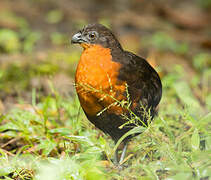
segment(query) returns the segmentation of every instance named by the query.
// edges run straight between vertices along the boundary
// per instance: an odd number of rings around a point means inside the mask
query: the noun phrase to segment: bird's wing
[[[148,108],[156,108],[161,98],[162,94],[162,86],[159,75],[157,73],[149,64],[146,60],[130,52],[125,51],[125,52],[123,57],[122,66],[119,73],[119,79],[127,82],[129,95],[132,102],[139,102],[141,103]]]

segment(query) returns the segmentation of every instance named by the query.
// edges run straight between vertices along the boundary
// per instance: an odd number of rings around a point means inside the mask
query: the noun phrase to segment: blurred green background
[[[91,0],[0,0],[0,114],[0,178],[5,179],[119,179],[197,179],[208,180],[211,173],[211,142],[211,20],[211,0]],[[70,44],[71,36],[86,24],[96,22],[101,23],[112,29],[114,33],[125,49],[146,58],[152,66],[156,68],[162,79],[164,91],[163,96],[159,109],[159,115],[146,132],[134,139],[129,147],[129,151],[124,168],[121,173],[113,166],[111,160],[114,146],[110,138],[103,134],[89,123],[84,116],[77,99],[74,88],[74,74],[82,49],[78,46]],[[52,177],[48,174],[57,174]]]

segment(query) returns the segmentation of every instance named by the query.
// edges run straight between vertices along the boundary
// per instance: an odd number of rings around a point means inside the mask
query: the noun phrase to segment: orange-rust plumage
[[[104,108],[109,107],[108,112],[115,112],[119,114],[123,113],[123,109],[119,106],[115,105],[110,105],[115,103],[115,99],[116,100],[120,101],[126,98],[123,96],[126,86],[126,82],[118,80],[119,71],[121,64],[117,62],[112,61],[111,52],[109,48],[105,48],[99,45],[93,45],[88,48],[87,45],[82,44],[83,47],[85,47],[78,64],[75,79],[76,84],[76,88],[81,105],[85,112],[90,115],[95,115],[104,109]]]

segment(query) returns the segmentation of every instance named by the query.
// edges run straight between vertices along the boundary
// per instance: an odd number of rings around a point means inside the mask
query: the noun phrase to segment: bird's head
[[[100,24],[89,24],[86,26],[81,30],[72,36],[71,43],[75,43],[79,44],[84,48],[86,49],[94,45],[99,45],[105,48],[108,48],[113,49],[114,47],[117,48],[117,47],[121,48],[121,46],[118,41],[112,33],[108,28]]]

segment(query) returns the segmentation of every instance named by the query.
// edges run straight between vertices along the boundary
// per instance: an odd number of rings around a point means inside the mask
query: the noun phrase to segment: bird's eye
[[[97,36],[97,33],[95,32],[90,32],[88,35],[88,36],[90,40],[94,40]]]
[[[95,38],[96,35],[94,33],[90,33],[92,34],[89,34],[89,36],[91,39]]]

